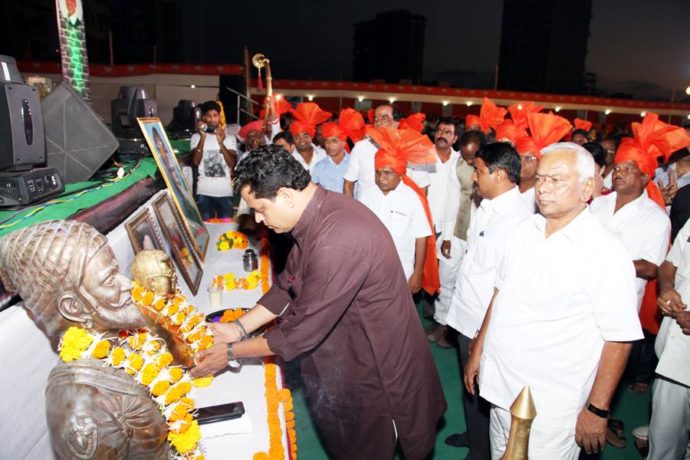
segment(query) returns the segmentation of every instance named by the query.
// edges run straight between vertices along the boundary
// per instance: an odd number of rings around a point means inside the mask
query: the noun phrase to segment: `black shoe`
[[[445,444],[454,447],[468,447],[469,445],[468,437],[466,432],[461,433],[456,433],[449,436],[444,440]]]

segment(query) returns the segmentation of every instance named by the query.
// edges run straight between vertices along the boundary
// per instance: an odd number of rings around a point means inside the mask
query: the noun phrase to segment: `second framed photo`
[[[172,257],[183,277],[186,283],[193,295],[197,294],[203,273],[203,268],[201,262],[196,256],[193,249],[192,243],[187,235],[186,230],[181,219],[166,192],[159,197],[154,201],[153,206],[157,220],[170,247]]]
[[[163,249],[161,242],[155,228],[149,209],[145,209],[124,224],[135,254],[144,249]]]

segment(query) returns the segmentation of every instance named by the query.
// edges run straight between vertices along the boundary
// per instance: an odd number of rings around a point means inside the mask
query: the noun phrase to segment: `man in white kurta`
[[[683,458],[688,448],[688,433],[690,429],[690,338],[688,326],[690,314],[687,310],[687,304],[690,299],[690,221],[688,221],[679,232],[669,253],[659,272],[659,305],[665,315],[656,342],[656,351],[659,358],[659,363],[656,369],[657,377],[653,386],[652,413],[649,431],[649,460],[678,459]],[[685,334],[680,324],[685,324]]]
[[[383,223],[390,233],[401,261],[406,278],[409,280],[414,270],[415,264],[415,244],[417,239],[431,236],[431,231],[422,204],[417,194],[408,186],[401,181],[396,188],[385,194],[377,186],[366,188],[359,200],[375,213]]]
[[[468,361],[470,344],[480,328],[493,294],[497,266],[502,258],[506,243],[516,226],[533,212],[524,204],[516,184],[520,176],[520,159],[514,148],[506,143],[493,143],[485,146],[477,152],[474,175],[479,191],[484,198],[471,219],[467,236],[467,249],[460,266],[459,275],[455,284],[446,320],[449,326],[459,332],[457,338],[461,368]],[[472,459],[489,459],[489,415],[488,404],[477,396],[466,395],[464,409],[467,428],[466,437]]]
[[[669,242],[671,227],[670,220],[664,209],[648,197],[641,181],[631,192],[618,191],[618,185],[623,181],[621,169],[617,164],[613,172],[613,186],[615,191],[607,195],[601,196],[593,200],[590,206],[592,213],[612,232],[618,236],[629,253],[636,266],[637,307],[639,311],[647,281],[651,278],[656,278],[656,270],[663,261],[666,254]],[[628,175],[635,174],[631,171]]]
[[[530,386],[537,412],[530,434],[529,451],[531,459],[578,459],[581,445],[589,453],[599,451],[604,445],[610,403],[630,352],[632,341],[643,337],[636,309],[635,273],[630,257],[620,241],[593,216],[586,205],[594,188],[594,162],[587,151],[571,143],[559,143],[546,148],[538,167],[536,195],[541,213],[532,216],[515,228],[497,272],[495,294],[465,372],[465,384],[472,382],[479,371],[480,394],[491,403],[491,435],[492,458],[501,458],[511,429],[509,408],[524,386]]]

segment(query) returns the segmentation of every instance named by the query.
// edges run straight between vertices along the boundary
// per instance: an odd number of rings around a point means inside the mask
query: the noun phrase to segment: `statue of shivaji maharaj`
[[[141,328],[148,323],[133,300],[131,281],[119,273],[116,259],[104,236],[88,224],[72,221],[49,221],[19,230],[0,239],[0,276],[5,286],[21,295],[24,307],[33,321],[48,337],[54,350],[59,351],[62,361],[51,371],[46,388],[46,413],[52,444],[58,456],[64,459],[126,459],[197,458],[198,425],[193,421],[195,432],[188,430],[189,438],[172,442],[170,432],[181,438],[192,421],[193,402],[184,396],[192,389],[189,378],[179,366],[175,366],[163,340]],[[164,258],[159,271],[148,279],[158,288],[171,290],[174,285],[174,271],[166,270]],[[117,335],[123,330],[137,331],[126,340]]]

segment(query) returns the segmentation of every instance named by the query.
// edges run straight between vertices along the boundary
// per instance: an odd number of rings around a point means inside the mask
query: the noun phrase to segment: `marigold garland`
[[[270,360],[267,360],[265,364],[265,393],[267,405],[267,419],[269,431],[269,447],[268,452],[258,452],[253,455],[253,460],[283,460],[285,457],[285,452],[282,440],[282,430],[280,422],[279,412],[280,404],[283,404],[288,438],[290,446],[290,455],[293,460],[297,460],[297,448],[294,413],[291,392],[288,388],[279,389],[276,382],[278,366]]]
[[[222,252],[227,251],[231,249],[245,249],[248,247],[249,243],[248,237],[244,234],[238,231],[228,231],[220,235],[216,243],[217,249]]]
[[[145,308],[152,308],[165,320],[165,328],[174,333],[184,341],[196,353],[209,348],[214,344],[212,334],[206,323],[204,314],[199,311],[192,305],[188,303],[186,297],[178,292],[176,295],[168,297],[156,294],[152,291],[147,290],[133,282],[132,297],[138,306]]]
[[[193,379],[181,367],[171,367],[174,358],[168,351],[163,340],[154,336],[147,331],[139,331],[121,334],[119,338],[103,339],[103,335],[78,327],[72,326],[64,333],[59,346],[59,357],[66,362],[88,358],[98,359],[105,364],[115,368],[123,369],[139,383],[147,388],[167,422],[169,431],[167,439],[170,444],[178,453],[177,458],[188,460],[203,460],[204,456],[198,446],[201,436],[199,426],[193,415],[194,401],[189,395],[193,388]],[[115,342],[114,348],[110,342]]]

